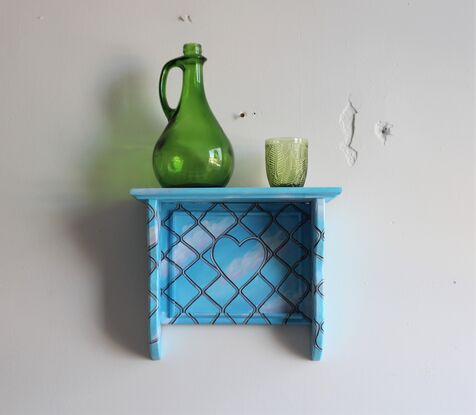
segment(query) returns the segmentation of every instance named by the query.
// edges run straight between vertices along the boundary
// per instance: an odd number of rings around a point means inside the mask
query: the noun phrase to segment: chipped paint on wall
[[[186,23],[186,22],[191,23],[192,23],[192,19],[190,15],[188,14],[183,14],[185,15],[180,15],[178,18],[179,21]]]
[[[387,122],[386,122],[379,120],[375,125],[374,130],[375,134],[379,140],[381,140],[383,144],[386,144],[387,138],[392,135],[391,129],[393,128],[393,125]]]
[[[352,141],[354,136],[355,130],[355,119],[357,111],[349,98],[345,107],[340,115],[339,122],[342,132],[344,136],[344,141],[340,145],[340,149],[343,153],[349,166],[353,166],[357,160],[358,154],[357,150],[352,147]]]

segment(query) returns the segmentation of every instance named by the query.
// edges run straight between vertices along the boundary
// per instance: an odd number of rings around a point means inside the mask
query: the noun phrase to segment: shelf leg
[[[313,232],[312,237],[312,256],[313,260],[312,289],[313,298],[312,305],[311,342],[311,359],[316,361],[321,359],[323,348],[323,326],[324,322],[323,305],[323,269],[324,247],[324,229],[325,199],[317,199],[312,202],[312,228]]]
[[[147,234],[149,271],[149,286],[148,291],[149,303],[148,326],[149,354],[151,359],[158,360],[161,358],[161,339],[160,308],[160,294],[159,271],[159,266],[161,257],[159,241],[160,233],[160,221],[158,207],[158,202],[154,200],[149,200],[147,204],[147,218],[148,230]]]

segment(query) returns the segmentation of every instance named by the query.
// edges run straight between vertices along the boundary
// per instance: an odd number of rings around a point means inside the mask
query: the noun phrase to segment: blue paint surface
[[[340,193],[341,188],[203,188],[199,189],[132,189],[131,194],[148,205],[149,294],[149,340],[151,357],[158,360],[161,356],[161,324],[306,324],[311,326],[311,358],[319,361],[322,352],[323,336],[323,279],[322,270],[324,234],[324,204]]]
[[[256,202],[256,201],[282,199],[310,200],[318,198],[324,199],[328,201],[339,195],[342,191],[340,187],[324,187],[318,188],[304,187],[286,188],[282,187],[264,188],[244,188],[151,188],[133,189],[130,191],[131,195],[140,200],[155,199],[163,201],[239,201],[249,200]]]

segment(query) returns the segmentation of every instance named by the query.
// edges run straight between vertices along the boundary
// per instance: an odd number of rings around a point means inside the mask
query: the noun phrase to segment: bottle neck
[[[206,101],[203,78],[203,63],[199,61],[195,62],[191,62],[184,65],[183,76],[183,83],[181,97],[180,101],[181,105],[187,105],[187,102],[194,101]]]

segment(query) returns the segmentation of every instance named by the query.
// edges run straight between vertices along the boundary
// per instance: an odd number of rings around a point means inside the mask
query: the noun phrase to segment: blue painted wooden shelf
[[[311,360],[320,360],[323,346],[323,296],[324,208],[326,203],[341,193],[341,188],[252,188],[132,189],[130,194],[147,205],[149,273],[149,342],[151,359],[161,359],[162,339],[161,324],[261,324],[265,325],[302,324],[311,326]]]

